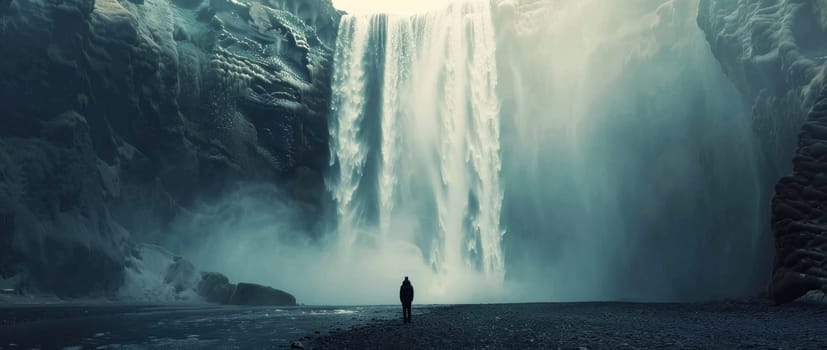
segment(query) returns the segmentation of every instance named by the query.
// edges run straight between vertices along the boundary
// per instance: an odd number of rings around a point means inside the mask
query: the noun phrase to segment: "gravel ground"
[[[827,349],[827,306],[808,304],[775,306],[759,301],[739,301],[733,302],[682,304],[591,303],[510,304],[490,305],[463,305],[435,308],[424,314],[414,315],[412,324],[402,324],[401,315],[398,320],[380,320],[314,339],[308,346],[318,349],[612,349]]]

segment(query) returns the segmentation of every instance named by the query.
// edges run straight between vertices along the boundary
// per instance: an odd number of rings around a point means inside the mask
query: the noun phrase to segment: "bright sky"
[[[450,2],[450,0],[333,0],[334,7],[352,14],[384,13],[393,14],[411,14],[425,12],[432,9],[441,7]]]

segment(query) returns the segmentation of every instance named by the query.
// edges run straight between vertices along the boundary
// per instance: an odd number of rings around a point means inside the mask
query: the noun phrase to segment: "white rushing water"
[[[504,233],[500,221],[503,192],[500,183],[499,105],[496,93],[497,79],[494,33],[489,4],[485,2],[454,3],[445,10],[411,17],[376,16],[345,16],[341,21],[335,59],[333,115],[331,119],[331,163],[337,175],[328,184],[337,205],[338,228],[344,249],[369,241],[384,247],[387,240],[406,240],[421,249],[423,260],[437,277],[437,283],[454,280],[460,274],[476,271],[492,282],[502,281],[504,274],[502,239]]]
[[[351,227],[357,224],[355,214],[351,208],[353,204],[353,197],[359,186],[359,182],[365,166],[368,145],[360,140],[360,125],[364,119],[365,98],[364,93],[366,84],[363,58],[366,52],[369,24],[369,18],[352,18],[352,22],[343,21],[340,27],[339,35],[353,38],[353,40],[338,40],[335,61],[337,65],[333,80],[336,92],[334,101],[337,118],[333,120],[330,130],[331,136],[331,159],[335,159],[339,165],[339,178],[337,184],[332,192],[334,200],[338,203],[337,212],[342,225]]]

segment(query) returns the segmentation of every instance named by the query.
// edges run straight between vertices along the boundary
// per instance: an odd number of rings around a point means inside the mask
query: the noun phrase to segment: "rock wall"
[[[824,86],[825,66],[827,59],[827,0],[798,1],[786,0],[758,1],[701,0],[698,21],[724,71],[753,106],[754,126],[764,142],[775,179],[790,172],[790,156],[794,151],[792,175],[781,178],[776,185],[772,206],[772,222],[776,251],[773,276],[769,293],[778,302],[790,301],[814,289],[827,288],[827,217],[825,213],[827,166],[827,121],[827,93]]]
[[[809,291],[819,289],[827,292],[827,86],[825,86],[810,112],[799,136],[799,144],[793,159],[793,174],[780,179],[775,187],[775,195],[772,202],[772,228],[775,236],[776,250],[775,268],[769,294],[778,302],[787,302],[802,296]]]
[[[171,222],[232,190],[243,181],[279,183],[291,198],[307,205],[311,216],[320,205],[324,188],[321,174],[328,161],[326,112],[329,107],[332,54],[340,13],[326,0],[63,0],[1,0],[0,5],[0,276],[17,276],[22,288],[72,296],[111,293],[122,284],[124,263],[134,241],[160,241]]]

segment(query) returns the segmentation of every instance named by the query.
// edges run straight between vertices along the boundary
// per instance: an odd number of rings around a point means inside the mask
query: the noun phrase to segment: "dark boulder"
[[[769,290],[770,296],[775,303],[779,304],[791,302],[803,296],[813,290],[818,290],[823,282],[819,279],[805,274],[784,269],[782,270],[777,270],[774,274],[772,283]]]
[[[229,279],[224,274],[213,272],[203,272],[201,279],[197,286],[197,293],[211,303],[236,305],[260,305],[277,306],[296,305],[296,300],[294,296],[286,292],[266,286],[250,283],[240,283],[236,284],[230,283]]]
[[[229,300],[229,304],[235,305],[288,306],[296,305],[296,300],[294,296],[286,292],[269,287],[250,283],[239,283],[236,287],[234,292]]]

